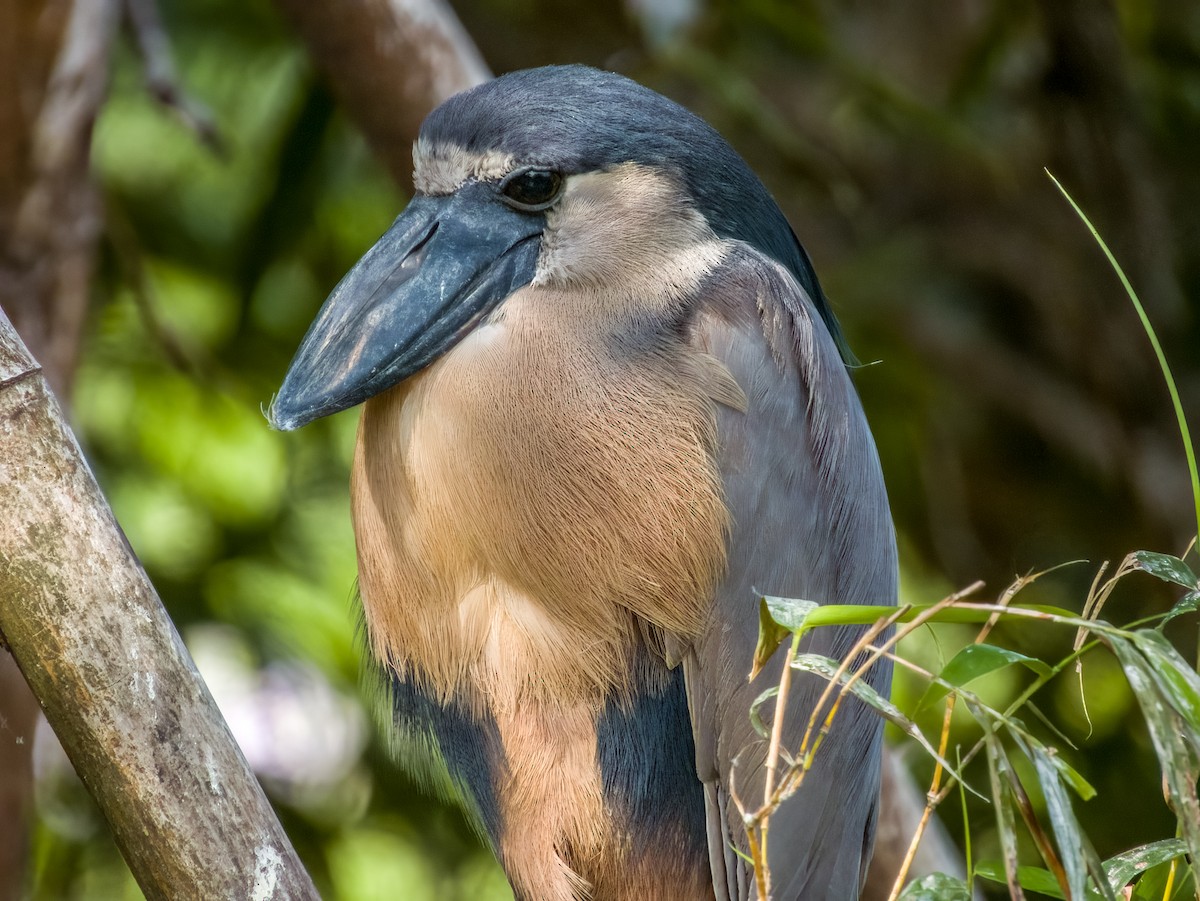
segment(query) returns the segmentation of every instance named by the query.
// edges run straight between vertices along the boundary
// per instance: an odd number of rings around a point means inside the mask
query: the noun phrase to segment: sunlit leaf
[[[923,707],[941,698],[950,690],[949,686],[960,687],[987,674],[1014,664],[1023,665],[1039,675],[1048,675],[1051,671],[1049,666],[1042,661],[1008,649],[988,644],[970,644],[963,648],[949,661],[938,675],[941,681],[949,684],[930,683],[918,707]]]
[[[908,884],[899,896],[899,901],[971,901],[971,891],[967,883],[961,879],[944,873],[933,873]]]

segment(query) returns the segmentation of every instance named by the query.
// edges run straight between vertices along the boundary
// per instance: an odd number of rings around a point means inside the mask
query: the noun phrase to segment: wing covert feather
[[[765,745],[751,728],[748,712],[753,699],[780,679],[782,653],[750,684],[746,679],[757,638],[757,595],[770,594],[833,603],[895,603],[897,584],[895,539],[876,449],[855,391],[834,344],[804,290],[785,269],[742,243],[731,242],[731,251],[702,287],[703,301],[692,336],[695,346],[719,359],[746,394],[745,411],[722,405],[718,410],[719,463],[732,524],[728,545],[728,571],[716,594],[710,625],[683,657],[700,777],[704,784],[717,900],[754,898],[753,877],[729,845],[746,850],[740,818],[729,794],[730,769],[738,756],[736,790],[742,799],[762,799]],[[856,899],[873,837],[878,791],[882,720],[860,703],[844,704],[800,791],[785,803],[771,821],[769,856],[775,901]],[[824,683],[812,675],[796,673],[784,730],[785,746],[794,748]],[[829,627],[809,636],[805,650],[841,658],[861,633],[859,629]],[[883,692],[889,688],[890,668],[876,667],[870,681]]]

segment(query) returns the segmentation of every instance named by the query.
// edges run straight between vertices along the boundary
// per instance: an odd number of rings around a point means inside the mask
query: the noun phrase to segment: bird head
[[[449,98],[426,118],[414,150],[414,197],[402,214],[334,289],[304,338],[268,414],[274,428],[289,430],[363,402],[424,369],[501,308],[506,299],[525,286],[570,284],[582,290],[606,290],[613,296],[636,293],[661,266],[665,254],[707,240],[743,240],[789,269],[808,294],[847,359],[851,359],[807,257],[778,206],[745,162],[711,126],[673,101],[622,76],[581,66],[559,66],[513,72]]]

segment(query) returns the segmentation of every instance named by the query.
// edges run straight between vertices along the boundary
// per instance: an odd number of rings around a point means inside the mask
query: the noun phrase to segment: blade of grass
[[[1044,170],[1088,229],[1108,260],[1132,302],[1155,353],[1173,403],[1178,427],[1183,443],[1189,470],[1196,516],[1197,533],[1200,537],[1200,474],[1183,406],[1169,366],[1154,329],[1137,295],[1122,268],[1093,224],[1067,191],[1049,169]]]

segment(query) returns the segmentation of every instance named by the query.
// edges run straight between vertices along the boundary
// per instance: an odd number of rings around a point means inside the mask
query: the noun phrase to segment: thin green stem
[[[1139,317],[1156,355],[1174,406],[1178,427],[1183,442],[1190,475],[1196,516],[1197,534],[1200,537],[1200,474],[1187,422],[1179,394],[1165,355],[1152,324],[1137,295],[1122,268],[1094,225],[1054,175],[1046,168],[1047,174],[1086,226],[1105,255],[1127,293]]]

